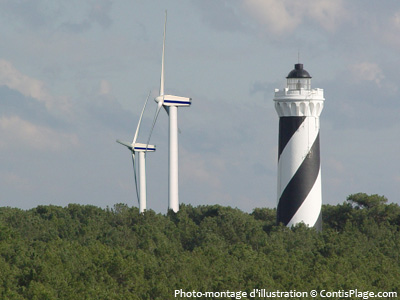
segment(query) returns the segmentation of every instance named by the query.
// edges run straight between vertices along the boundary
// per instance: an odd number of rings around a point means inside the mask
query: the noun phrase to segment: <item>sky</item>
[[[112,207],[119,202],[138,207],[129,150],[116,143],[116,139],[131,141],[147,94],[151,94],[143,119],[138,141],[146,144],[156,107],[154,100],[159,91],[164,13],[168,10],[165,62],[165,92],[192,98],[192,106],[178,108],[179,140],[179,180],[180,202],[194,206],[219,204],[238,208],[246,212],[262,207],[276,208],[278,131],[278,117],[273,104],[274,89],[285,87],[287,75],[300,60],[312,77],[312,88],[324,88],[325,104],[320,119],[322,186],[323,203],[334,205],[344,202],[348,195],[360,192],[383,195],[391,201],[400,205],[400,93],[399,89],[400,49],[400,3],[396,0],[381,1],[347,0],[186,0],[115,1],[111,0],[29,1],[0,0],[0,196],[0,205],[29,209],[41,205],[66,206],[70,203],[87,204],[103,207]],[[147,208],[165,214],[168,207],[168,119],[165,111],[161,111],[150,142],[157,146],[157,152],[147,154]]]

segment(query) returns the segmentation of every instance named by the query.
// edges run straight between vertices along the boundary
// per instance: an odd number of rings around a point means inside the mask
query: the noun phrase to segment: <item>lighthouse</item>
[[[311,89],[311,75],[303,68],[303,64],[297,63],[292,71],[288,73],[286,87],[282,89],[275,89],[274,99],[275,107],[279,117],[278,173],[277,188],[277,222],[290,227],[301,222],[320,231],[322,230],[322,222],[321,209],[322,203],[321,186],[320,141],[319,137],[320,127],[319,117],[323,108],[324,100],[323,89]]]

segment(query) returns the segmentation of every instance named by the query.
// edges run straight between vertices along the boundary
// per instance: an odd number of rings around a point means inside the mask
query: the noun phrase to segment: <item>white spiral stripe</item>
[[[306,225],[311,227],[315,225],[317,221],[321,211],[322,202],[321,189],[321,169],[319,169],[318,176],[312,188],[306,198],[303,202],[290,221],[287,225],[289,227],[303,221]]]
[[[319,133],[318,119],[314,117],[307,117],[297,131],[293,135],[287,144],[279,157],[278,166],[278,199],[279,199],[283,191],[297,171],[306,157]]]

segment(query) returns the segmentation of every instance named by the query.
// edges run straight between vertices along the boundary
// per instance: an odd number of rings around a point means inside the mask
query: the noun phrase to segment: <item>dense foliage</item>
[[[173,290],[194,291],[250,291],[254,289],[309,291],[313,289],[357,289],[365,291],[396,291],[400,294],[400,207],[396,204],[387,204],[384,196],[360,194],[350,195],[345,203],[335,206],[323,205],[323,232],[319,233],[302,225],[289,229],[275,224],[276,210],[266,208],[256,209],[250,214],[229,207],[181,205],[179,213],[156,214],[152,210],[140,215],[137,208],[131,208],[121,204],[111,209],[103,209],[92,206],[71,204],[66,207],[42,206],[26,211],[7,207],[0,208],[0,299],[175,299]]]

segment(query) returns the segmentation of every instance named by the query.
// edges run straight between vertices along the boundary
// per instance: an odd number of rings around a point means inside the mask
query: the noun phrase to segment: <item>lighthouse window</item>
[[[290,90],[311,89],[311,79],[309,78],[288,78],[287,81],[287,86],[289,89]]]

